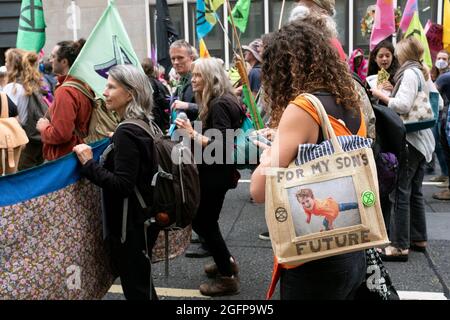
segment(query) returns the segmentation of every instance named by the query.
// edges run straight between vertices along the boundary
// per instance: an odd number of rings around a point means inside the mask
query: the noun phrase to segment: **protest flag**
[[[414,36],[419,39],[424,47],[424,54],[423,59],[425,64],[430,68],[432,67],[432,61],[429,47],[427,38],[419,18],[418,11],[416,11],[413,17],[407,30],[404,35],[404,39],[405,38],[409,36]]]
[[[42,0],[22,0],[19,24],[16,47],[21,49],[38,53],[44,46],[46,38],[45,31],[46,26],[44,16]]]
[[[132,45],[113,0],[110,0],[109,4],[84,45],[82,50],[69,71],[69,74],[87,83],[93,90],[98,97],[102,97],[108,75],[108,71],[114,66],[122,64],[131,64],[141,69],[141,65]]]
[[[224,0],[197,0],[197,4],[196,11],[197,9],[196,22],[196,26],[197,34],[199,39],[204,38],[214,27],[217,22],[218,17],[216,12],[219,7],[224,3]]]
[[[156,6],[157,16],[156,22],[157,40],[157,62],[164,67],[167,75],[169,74],[172,65],[169,53],[170,45],[174,42],[179,39],[178,33],[173,24],[170,17],[168,6],[166,0],[157,0]]]
[[[378,43],[395,33],[395,20],[394,13],[393,0],[377,0],[376,6],[374,23],[371,35],[370,42],[370,50],[372,51]]]
[[[201,38],[199,42],[199,53],[201,58],[209,58],[210,56],[209,52],[206,46],[205,42],[203,38]]]
[[[248,22],[249,14],[250,10],[251,2],[250,0],[238,0],[232,11],[232,15],[234,19],[234,22],[237,28],[243,33],[245,33]]]
[[[450,0],[445,0],[443,10],[444,8],[443,27],[443,47],[448,51],[450,51]]]
[[[405,7],[399,27],[403,32],[406,32],[413,18],[415,12],[418,12],[418,1],[416,0],[408,0]]]

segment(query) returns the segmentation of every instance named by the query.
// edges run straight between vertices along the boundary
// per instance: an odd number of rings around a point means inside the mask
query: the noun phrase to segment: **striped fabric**
[[[327,140],[319,144],[303,144],[299,146],[298,154],[296,160],[296,165],[301,165],[314,160],[321,157],[331,155],[335,152],[330,140]],[[371,148],[372,144],[372,139],[354,135],[352,136],[338,136],[337,138],[344,151],[347,152],[354,151],[363,148]]]

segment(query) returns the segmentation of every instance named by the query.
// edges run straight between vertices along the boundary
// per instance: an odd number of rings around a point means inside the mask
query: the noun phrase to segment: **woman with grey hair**
[[[192,225],[195,232],[203,238],[214,259],[214,263],[206,265],[204,269],[207,276],[214,279],[212,283],[205,283],[200,286],[200,292],[204,295],[211,296],[234,295],[239,293],[238,265],[236,261],[231,255],[222,236],[218,222],[225,196],[229,189],[236,187],[239,174],[234,163],[233,154],[230,150],[234,150],[233,139],[227,139],[227,131],[231,129],[235,130],[240,128],[244,113],[237,98],[234,94],[230,81],[219,59],[213,58],[202,58],[195,61],[192,76],[192,87],[200,108],[199,118],[202,123],[201,130],[196,131],[188,120],[177,118],[175,122],[179,128],[184,129],[194,143],[206,149],[202,156],[202,163],[198,163],[201,194],[200,204]],[[214,154],[210,151],[214,149]]]
[[[152,175],[154,158],[153,149],[153,139],[141,128],[131,123],[121,123],[118,127],[111,139],[111,152],[104,153],[105,159],[103,165],[94,161],[91,147],[84,144],[77,145],[73,149],[82,165],[81,174],[103,189],[104,218],[107,232],[106,237],[111,250],[112,265],[113,269],[120,278],[124,294],[127,299],[147,300],[151,297],[157,299],[155,287],[150,288],[150,263],[143,253],[146,248],[146,243],[143,229],[146,217],[135,194],[135,188],[140,190],[146,204],[153,203],[149,192],[141,192],[148,187],[148,177]],[[131,119],[149,121],[153,104],[151,86],[144,73],[131,65],[119,65],[110,70],[104,94],[108,110],[117,112],[123,120]],[[155,244],[160,228],[155,224],[151,224],[147,233],[147,245],[150,253]],[[128,214],[126,222],[122,224],[124,203],[128,200]],[[124,227],[126,234],[122,232]]]

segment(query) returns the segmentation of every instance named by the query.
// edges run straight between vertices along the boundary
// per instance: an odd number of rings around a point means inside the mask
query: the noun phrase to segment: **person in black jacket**
[[[153,140],[144,130],[133,124],[126,123],[118,126],[111,139],[112,151],[107,154],[103,166],[93,160],[92,151],[90,147],[84,144],[77,145],[73,149],[82,165],[81,174],[103,189],[104,217],[107,231],[106,238],[110,245],[113,269],[117,272],[120,277],[124,294],[127,299],[158,299],[154,287],[150,288],[151,272],[150,262],[143,253],[146,248],[144,229],[144,223],[147,219],[139,203],[135,193],[135,187],[139,190],[143,197],[146,204],[151,205],[151,192],[141,192],[148,187],[149,179],[154,173]],[[150,118],[152,106],[152,93],[150,84],[143,72],[130,65],[119,65],[110,70],[107,84],[104,94],[106,101],[106,107],[117,112],[123,120],[132,119],[139,119],[148,122]],[[160,228],[155,224],[151,224],[147,232],[147,246],[150,253],[156,241]],[[128,201],[126,224],[122,222],[125,211],[126,201]]]
[[[153,117],[155,122],[162,131],[165,132],[169,129],[170,117],[170,107],[169,102],[170,98],[170,94],[168,90],[157,78],[153,62],[150,58],[145,58],[141,64],[143,69],[149,80],[153,90],[153,99],[154,105],[152,111]]]
[[[192,88],[196,95],[196,100],[201,107],[199,117],[201,121],[202,130],[194,130],[189,120],[177,118],[176,123],[179,128],[185,129],[193,143],[198,144],[203,148],[202,163],[198,163],[201,193],[201,198],[198,211],[193,221],[193,229],[204,239],[214,259],[214,263],[205,266],[205,273],[210,277],[214,277],[214,281],[210,283],[205,283],[200,286],[200,291],[203,295],[214,296],[239,294],[238,267],[236,261],[231,255],[227,247],[220,230],[218,221],[226,193],[231,188],[236,187],[238,174],[233,157],[234,139],[227,139],[227,130],[240,128],[241,119],[241,107],[222,65],[217,58],[203,58],[194,62],[194,68],[192,74]],[[197,147],[194,145],[194,153]]]

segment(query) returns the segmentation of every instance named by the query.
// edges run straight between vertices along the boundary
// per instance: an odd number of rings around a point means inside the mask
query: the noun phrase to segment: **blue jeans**
[[[407,154],[404,159],[400,164],[398,181],[396,189],[394,209],[390,225],[390,239],[393,246],[403,249],[410,248],[410,241],[427,241],[427,235],[425,211],[424,200],[422,190],[422,184],[424,176],[425,158],[419,151],[409,144],[407,150]]]
[[[280,280],[280,296],[281,300],[350,300],[354,299],[356,291],[365,280],[366,270],[366,260],[364,251],[357,252],[339,255],[305,263],[305,264],[293,269],[282,269]]]

